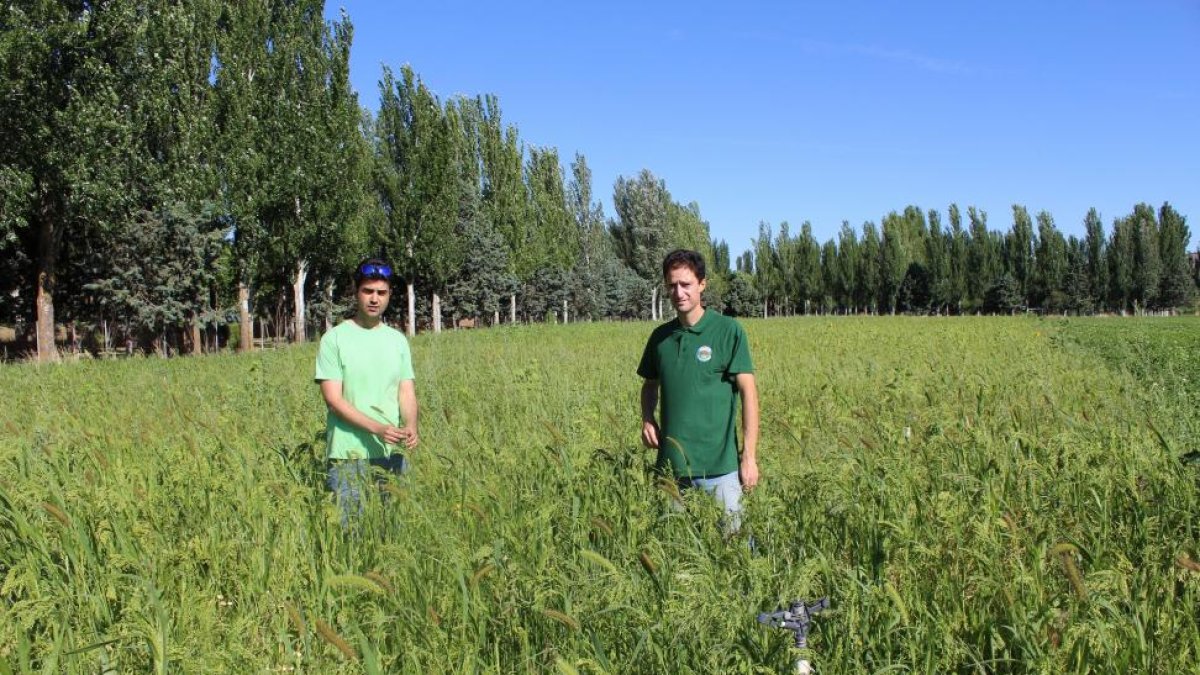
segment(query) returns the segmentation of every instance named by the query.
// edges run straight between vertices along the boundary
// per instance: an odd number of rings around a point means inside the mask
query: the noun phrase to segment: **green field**
[[[389,484],[387,503],[372,503],[357,532],[345,534],[323,482],[323,406],[312,380],[313,346],[250,355],[8,366],[0,375],[0,672],[255,672],[790,672],[789,636],[756,624],[755,615],[796,597],[830,596],[833,609],[817,619],[808,654],[820,673],[909,672],[1195,672],[1200,657],[1200,469],[1193,453],[1200,449],[1200,320],[929,318],[747,320],[763,400],[762,485],[748,498],[745,525],[758,544],[723,540],[714,505],[686,494],[687,512],[671,509],[672,494],[648,473],[653,456],[639,446],[636,364],[650,323],[548,326],[424,335],[413,341],[424,438],[408,478]]]

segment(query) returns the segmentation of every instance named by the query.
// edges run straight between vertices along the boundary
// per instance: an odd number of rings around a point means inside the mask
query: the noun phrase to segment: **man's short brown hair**
[[[667,254],[663,261],[662,267],[663,271],[663,279],[667,278],[672,270],[679,267],[688,267],[695,275],[698,281],[704,281],[706,274],[704,257],[696,251],[683,249],[677,249]]]

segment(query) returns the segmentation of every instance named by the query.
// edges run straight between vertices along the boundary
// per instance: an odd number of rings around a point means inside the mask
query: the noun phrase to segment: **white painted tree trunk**
[[[333,302],[334,285],[332,279],[328,279],[325,286],[326,304],[327,309],[326,310],[324,320],[324,330],[327,332],[332,329],[333,325],[332,313],[331,309]]]
[[[435,292],[432,295],[432,301],[433,327],[435,333],[440,333],[442,330],[442,322],[440,298],[439,294]]]
[[[652,290],[650,306],[651,310],[651,319],[655,321],[659,320],[658,307],[659,309],[658,296],[658,286],[652,286]]]
[[[763,315],[762,315],[764,319],[767,318],[768,314],[768,302],[765,298],[763,301]]]
[[[249,287],[243,282],[239,282],[238,293],[239,321],[239,343],[238,348],[239,352],[248,352],[252,350],[253,346],[253,326],[249,308]]]
[[[517,322],[516,307],[516,298],[515,293],[510,295],[510,322],[515,324]]]
[[[563,305],[562,316],[564,325],[568,323],[569,321],[568,303],[566,299],[564,299],[562,305]]]
[[[411,281],[408,281],[406,285],[407,291],[407,321],[406,332],[409,337],[415,336],[415,298],[414,287]]]
[[[295,314],[294,319],[294,331],[293,342],[302,343],[306,341],[306,310],[304,292],[304,286],[306,282],[308,271],[308,263],[303,259],[297,262],[293,285]]]
[[[494,310],[493,319],[493,326],[499,325],[500,321],[500,314],[498,309]]]

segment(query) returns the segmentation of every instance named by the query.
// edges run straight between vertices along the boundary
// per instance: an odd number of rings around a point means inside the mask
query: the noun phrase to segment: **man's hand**
[[[659,382],[653,379],[645,379],[642,384],[640,399],[643,424],[642,433],[642,440],[645,446],[656,449],[660,448],[660,428],[657,423],[655,417],[658,406]]]
[[[755,457],[744,455],[741,460],[739,470],[739,476],[744,491],[748,492],[756,486],[759,480],[759,471]]]
[[[652,420],[643,421],[642,440],[646,447],[659,449],[659,428],[656,422]]]
[[[373,433],[389,446],[407,442],[409,434],[407,429],[387,424],[379,424],[377,429]]]
[[[415,448],[419,443],[419,435],[415,425],[408,425],[403,430],[405,447],[410,450]]]

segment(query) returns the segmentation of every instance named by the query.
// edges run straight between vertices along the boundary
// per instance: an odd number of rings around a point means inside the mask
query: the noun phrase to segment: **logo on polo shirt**
[[[697,360],[702,363],[705,363],[711,360],[712,356],[712,347],[705,345],[698,348],[696,355]]]

